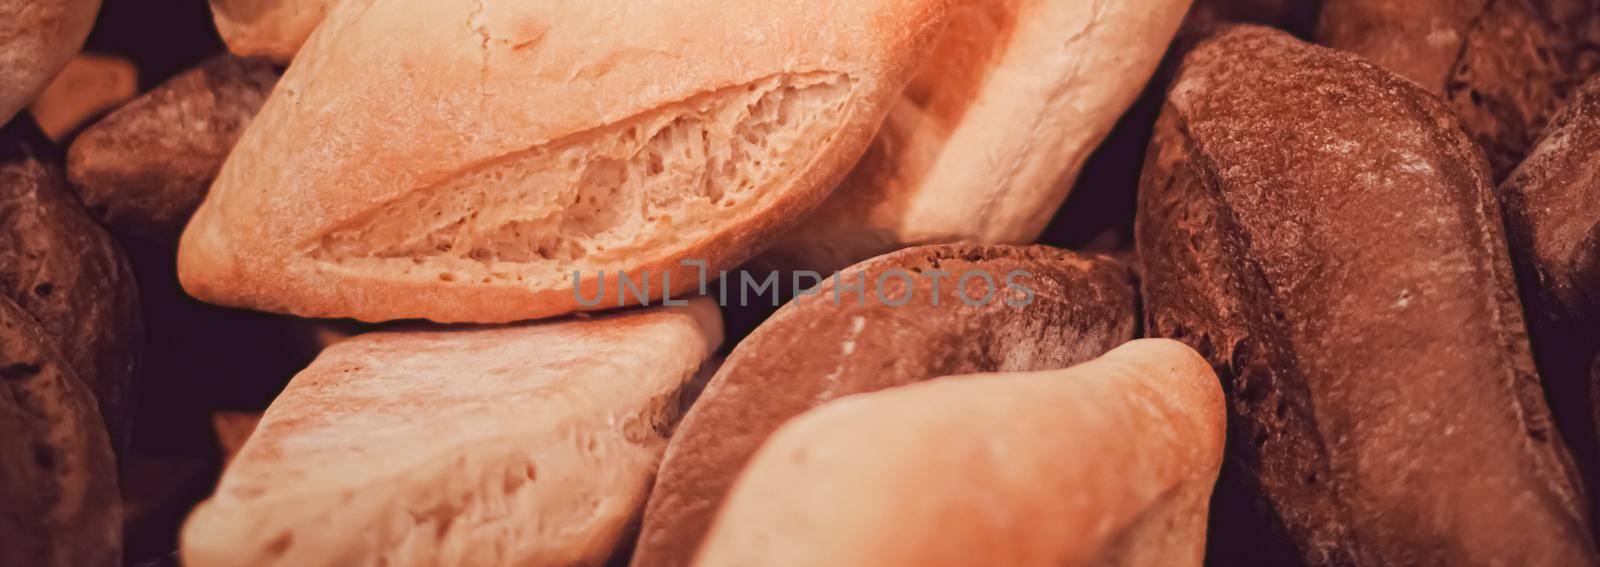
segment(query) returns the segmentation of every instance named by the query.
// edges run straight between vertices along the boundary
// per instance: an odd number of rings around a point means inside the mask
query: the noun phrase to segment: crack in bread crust
[[[468,167],[437,183],[418,189],[335,226],[306,244],[308,255],[326,266],[393,272],[396,276],[491,281],[521,281],[529,272],[549,273],[551,268],[586,264],[604,266],[608,258],[625,257],[627,250],[652,247],[711,229],[714,220],[746,215],[762,200],[761,187],[780,187],[830,145],[838,129],[847,123],[855,82],[847,73],[824,72],[775,74],[752,82],[719,89],[648,111],[627,120]]]

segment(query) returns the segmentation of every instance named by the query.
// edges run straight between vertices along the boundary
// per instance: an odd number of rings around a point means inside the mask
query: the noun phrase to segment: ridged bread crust
[[[330,347],[275,400],[220,480],[215,494],[188,518],[181,537],[182,562],[197,567],[213,565],[600,565],[613,553],[627,523],[638,514],[680,408],[679,392],[721,340],[720,318],[714,305],[699,299],[688,306],[505,327],[381,332],[358,336]]]
[[[705,260],[712,271],[744,261],[820,202],[856,160],[943,22],[944,0],[753,2],[730,0],[566,2],[354,1],[341,4],[304,47],[238,145],[181,240],[180,275],[187,291],[208,302],[309,316],[495,322],[557,315],[581,308],[571,290],[574,270],[583,273],[583,291],[596,292],[599,271],[650,274],[661,297],[660,274],[670,271],[675,292],[697,287],[697,267],[679,265],[681,259]],[[616,306],[615,285],[606,284],[600,306]]]
[[[788,422],[758,451],[732,491],[694,565],[704,567],[746,565],[789,566],[1129,565],[1200,566],[1204,555],[1208,500],[1222,461],[1226,416],[1222,390],[1204,358],[1175,340],[1151,339],[1128,343],[1095,360],[1065,370],[947,377],[878,392],[849,396],[818,407]]]
[[[1189,0],[960,0],[953,5],[949,25],[895,106],[865,156],[819,211],[782,239],[763,259],[777,266],[831,271],[904,246],[956,242],[1023,245],[1035,241],[1068,193],[1079,168],[1145,86],[1191,4]]]

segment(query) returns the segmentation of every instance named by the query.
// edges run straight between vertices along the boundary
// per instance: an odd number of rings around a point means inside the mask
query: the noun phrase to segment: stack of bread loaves
[[[631,565],[638,567],[785,565],[1600,565],[1595,538],[1600,440],[1600,77],[1585,84],[1600,37],[1600,12],[1576,0],[1116,0],[605,0],[208,0],[214,31],[229,50],[176,64],[147,91],[55,145],[24,110],[91,33],[98,1],[0,1],[0,423],[0,565]],[[226,446],[226,468],[185,487],[152,488],[148,451],[174,428],[136,429],[134,399],[165,410],[187,394],[167,373],[207,372],[238,343],[269,336],[263,393],[195,403]],[[1037,243],[1077,185],[1126,201],[1104,256]],[[256,334],[193,322],[260,316]],[[1108,136],[1148,149],[1137,157],[1095,151]],[[1091,161],[1138,186],[1093,188],[1118,176],[1077,177]],[[157,502],[177,498],[183,526],[162,528]],[[1283,31],[1235,21],[1271,22],[1333,46],[1317,46]]]

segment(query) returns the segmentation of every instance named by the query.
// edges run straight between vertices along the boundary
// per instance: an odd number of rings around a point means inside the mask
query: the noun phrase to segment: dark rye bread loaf
[[[54,150],[31,122],[20,118],[0,133],[0,295],[12,300],[33,317],[55,341],[55,345],[77,377],[89,384],[111,433],[114,447],[126,447],[131,420],[133,391],[141,333],[136,285],[125,256],[110,235],[90,218],[69,191]]]
[[[945,375],[1057,369],[1088,361],[1137,336],[1137,306],[1130,271],[1113,260],[1039,246],[988,246],[956,244],[912,248],[871,259],[845,270],[840,281],[828,280],[818,287],[819,294],[799,297],[779,310],[735,348],[681,423],[670,442],[646,510],[633,565],[643,567],[687,565],[709,529],[714,516],[737,475],[763,441],[785,421],[827,401],[852,394],[876,391]],[[976,269],[990,273],[1000,289],[988,303],[972,307],[958,295],[956,279]],[[878,300],[874,288],[879,278],[896,271],[913,276],[910,301],[898,308]],[[1012,306],[1025,298],[1004,286],[1005,276],[1018,269],[1033,275],[1015,280],[1035,293],[1029,306]],[[863,306],[853,294],[841,294],[842,301],[834,302],[836,283],[855,283],[854,277],[865,277],[868,295]],[[893,303],[903,299],[908,280],[888,275],[885,295]],[[967,298],[980,299],[985,284],[976,275],[967,279]],[[933,273],[948,272],[934,294]]]
[[[1549,119],[1572,90],[1600,67],[1600,4],[1589,0],[1325,0],[1318,25],[1319,42],[1355,53],[1421,84],[1433,94],[1442,97],[1461,119],[1466,132],[1484,148],[1496,180],[1504,177],[1519,163]]]
[[[1600,350],[1600,77],[1584,85],[1555,117],[1528,158],[1499,188],[1498,192],[1528,320],[1534,355],[1557,423],[1572,446],[1594,504],[1599,505],[1600,450],[1591,409],[1589,365]],[[1600,513],[1593,505],[1590,514]]]
[[[279,77],[276,69],[267,62],[223,54],[213,57],[134,100],[85,130],[72,144],[67,159],[68,178],[87,207],[102,221],[123,233],[174,241],[203,198],[235,143],[265,101]]]
[[[1186,341],[1207,357],[1222,377],[1230,402],[1229,454],[1212,514],[1211,558],[1226,564],[1301,561],[1317,564],[1475,564],[1588,565],[1597,562],[1570,459],[1550,421],[1530,355],[1498,212],[1484,159],[1445,107],[1414,84],[1355,56],[1306,44],[1271,29],[1238,26],[1202,44],[1186,58],[1158,122],[1142,176],[1137,228],[1149,334]]]
[[[55,347],[56,339],[11,300],[0,295],[0,565],[53,567],[110,566],[120,564],[121,524],[116,469],[107,434],[90,393]]]

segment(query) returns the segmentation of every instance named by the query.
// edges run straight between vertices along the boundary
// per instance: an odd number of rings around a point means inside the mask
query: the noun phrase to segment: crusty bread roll
[[[1139,196],[1138,239],[1148,334],[1182,340],[1207,356],[1228,389],[1233,415],[1228,463],[1213,506],[1212,558],[1222,564],[1415,565],[1426,564],[1593,565],[1597,559],[1572,465],[1550,418],[1531,359],[1499,211],[1483,156],[1444,105],[1410,81],[1347,53],[1306,44],[1275,30],[1240,26],[1209,40],[1190,53],[1169,93],[1147,155]]]
[[[224,55],[212,57],[195,68],[179,74],[87,128],[74,141],[68,153],[67,175],[82,200],[102,221],[123,233],[174,242],[214,179],[231,149],[266,99],[278,78],[277,71],[267,62]]]
[[[617,290],[618,271],[651,281],[649,294],[661,298],[668,272],[674,293],[699,287],[700,267],[679,262],[701,260],[712,274],[747,259],[816,205],[856,160],[943,21],[945,0],[731,2],[726,0],[553,2],[399,0],[343,2],[315,33],[239,143],[181,240],[180,271],[186,290],[205,301],[308,316],[494,322],[541,317],[640,301]],[[575,272],[597,304],[581,307],[574,289]]]
[[[869,260],[816,287],[816,294],[799,297],[779,310],[736,347],[689,411],[670,444],[646,510],[632,566],[639,567],[676,567],[689,563],[735,477],[762,442],[787,419],[829,400],[952,374],[1060,369],[1089,360],[1137,336],[1137,301],[1129,271],[1117,261],[1040,246],[994,246],[955,244],[911,248]],[[995,292],[985,303],[983,273],[994,279]],[[1031,302],[1023,290],[1006,285],[1008,280],[1032,291]]]
[[[115,449],[122,453],[130,440],[142,330],[138,290],[131,267],[118,243],[98,225],[72,196],[59,163],[59,153],[25,114],[0,130],[0,297],[9,298],[32,316],[54,341],[52,345],[72,368],[72,374],[87,384],[100,408]]]
[[[953,6],[951,22],[889,116],[864,158],[820,209],[763,258],[774,265],[832,271],[876,255],[909,245],[959,241],[1020,244],[1035,241],[1065,197],[1080,166],[1144,87],[1187,10],[1191,0],[958,0]]]
[[[335,4],[337,0],[209,0],[213,18],[219,34],[231,52],[240,56],[258,56],[280,63],[288,63]]]
[[[80,50],[94,22],[100,6],[100,0],[0,0],[0,125],[7,123],[37,95]]]
[[[1093,361],[1064,370],[951,377],[835,400],[789,421],[760,448],[733,489],[694,565],[701,566],[937,566],[992,565],[1053,567],[1079,565],[1200,566],[1204,555],[1208,500],[1222,460],[1226,413],[1221,387],[1205,359],[1177,341],[1154,339],[1128,343]]]
[[[1600,40],[1600,4],[1589,0],[1324,0],[1317,34],[1319,41],[1331,47],[1351,51],[1416,82],[1443,99],[1460,118],[1466,131],[1483,147],[1496,179],[1503,178],[1520,162],[1550,118],[1570,92],[1600,68],[1600,59],[1594,56]]]
[[[1590,363],[1600,352],[1600,77],[1594,78],[1573,94],[1565,107],[1557,113],[1527,159],[1498,187],[1513,263],[1517,270],[1534,354],[1558,427],[1571,446],[1588,484],[1592,517],[1600,513],[1600,446],[1591,409]]]
[[[75,133],[85,124],[138,95],[138,69],[132,61],[120,56],[83,53],[72,58],[45,88],[41,90],[27,109],[50,140],[60,141]]]
[[[334,345],[294,379],[269,409],[221,479],[214,496],[191,515],[182,532],[181,556],[189,566],[228,565],[599,565],[610,556],[627,522],[637,515],[678,412],[679,390],[721,339],[720,317],[712,304],[699,299],[688,306],[514,327],[369,333]]]
[[[112,567],[120,565],[121,526],[116,465],[103,421],[97,413],[93,395],[54,346],[56,339],[11,300],[0,294],[0,565],[52,567]]]

